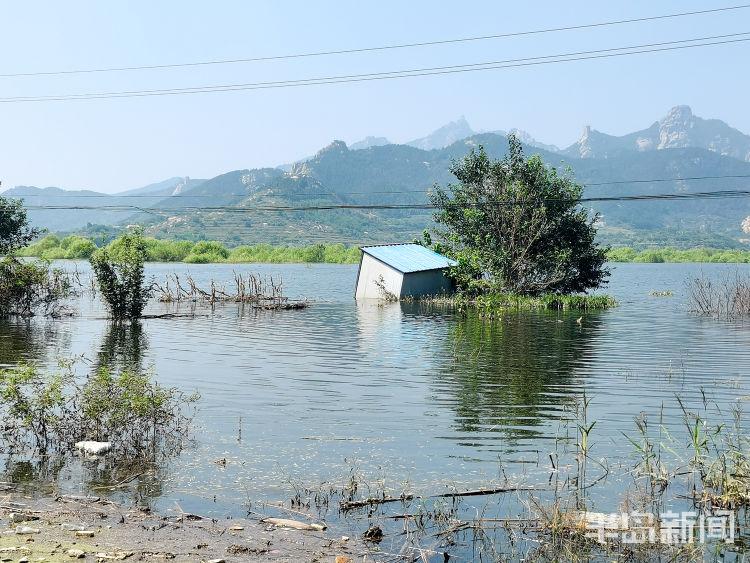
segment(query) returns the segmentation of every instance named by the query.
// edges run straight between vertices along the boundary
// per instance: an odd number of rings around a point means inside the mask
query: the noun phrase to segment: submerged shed
[[[362,254],[358,273],[355,298],[359,299],[374,298],[382,299],[391,296],[398,298],[413,296],[435,295],[453,291],[452,281],[444,275],[446,269],[456,264],[456,262],[419,244],[391,244],[361,247]]]

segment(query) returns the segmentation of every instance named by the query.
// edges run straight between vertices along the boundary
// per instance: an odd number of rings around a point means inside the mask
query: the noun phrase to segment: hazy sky
[[[750,132],[747,65],[750,43],[731,45],[544,66],[396,80],[269,90],[140,98],[0,104],[0,176],[4,188],[20,184],[115,191],[137,187],[172,176],[211,177],[230,170],[281,164],[311,154],[335,138],[351,142],[372,134],[402,142],[420,136],[464,114],[474,129],[524,128],[541,141],[567,146],[576,140],[585,124],[616,135],[648,126],[676,104],[689,104],[699,116],[721,118],[740,130]],[[41,2],[2,2],[0,74],[241,58],[463,37],[570,25],[730,5],[703,1],[559,2],[452,2],[420,1],[336,2],[147,0]],[[0,97],[166,88],[290,79],[470,63],[622,46],[749,31],[750,9],[732,12],[604,28],[390,51],[225,65],[111,73],[0,78]]]

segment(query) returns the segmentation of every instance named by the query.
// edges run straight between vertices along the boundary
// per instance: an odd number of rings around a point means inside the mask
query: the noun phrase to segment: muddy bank
[[[364,544],[320,529],[295,529],[286,527],[284,522],[273,523],[249,519],[228,519],[218,520],[185,513],[168,516],[158,515],[142,509],[124,507],[96,497],[64,497],[33,500],[14,495],[0,496],[0,561],[24,562],[97,561],[158,561],[225,562],[255,560],[282,561],[328,561],[342,563],[352,561],[374,561]]]

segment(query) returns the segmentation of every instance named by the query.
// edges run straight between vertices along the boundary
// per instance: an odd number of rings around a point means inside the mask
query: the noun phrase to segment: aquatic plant
[[[0,428],[0,439],[5,451],[12,452],[30,449],[42,453],[65,453],[71,451],[77,442],[84,440],[109,442],[115,455],[122,458],[147,457],[160,453],[172,452],[179,448],[187,434],[191,418],[186,410],[199,399],[197,395],[187,396],[177,389],[164,387],[153,381],[151,375],[127,370],[115,372],[105,367],[100,368],[83,380],[75,375],[74,362],[61,362],[57,370],[49,373],[32,364],[24,364],[0,370],[0,414],[4,424]]]
[[[116,320],[131,320],[140,318],[149,298],[152,292],[150,286],[146,285],[144,273],[144,264],[146,256],[146,248],[140,231],[135,231],[118,239],[118,251],[114,253],[108,249],[100,249],[92,255],[90,260],[96,279],[97,284],[108,307],[112,316]]]

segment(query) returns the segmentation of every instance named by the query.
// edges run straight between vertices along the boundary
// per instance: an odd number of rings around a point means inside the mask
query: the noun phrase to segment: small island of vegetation
[[[612,307],[616,302],[610,297],[585,295],[588,291],[605,285],[609,272],[606,265],[608,250],[595,242],[597,215],[591,216],[580,205],[583,187],[566,175],[546,165],[538,154],[526,159],[520,141],[510,135],[508,155],[500,160],[492,161],[482,147],[452,165],[451,170],[458,181],[444,188],[437,186],[431,201],[437,209],[434,219],[437,224],[436,241],[426,231],[423,243],[456,260],[457,265],[446,271],[457,287],[456,296],[449,299],[463,306],[474,306],[485,312],[510,308],[587,309]]]

